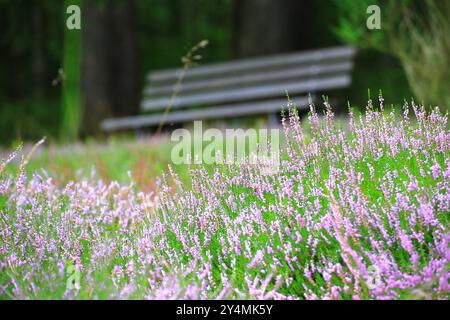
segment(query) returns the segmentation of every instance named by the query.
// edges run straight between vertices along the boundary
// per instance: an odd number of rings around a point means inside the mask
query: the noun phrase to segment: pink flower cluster
[[[394,112],[377,111],[370,103],[366,113],[358,118],[350,111],[348,127],[336,121],[328,103],[322,120],[311,105],[308,131],[292,110],[283,122],[286,148],[280,169],[272,174],[262,174],[263,168],[250,164],[217,166],[211,170],[201,166],[191,170],[192,185],[186,187],[172,170],[162,177],[157,195],[141,193],[132,185],[106,184],[96,178],[70,183],[61,189],[47,175],[35,173],[31,178],[0,177],[0,298],[114,298],[187,299],[240,298],[269,299],[393,299],[412,298],[447,299],[449,294],[450,235],[449,230],[450,194],[450,134],[446,128],[448,119],[436,109],[428,113],[415,105],[405,105],[403,116],[399,119]],[[75,265],[80,272],[80,287],[72,291],[66,286],[68,265]]]

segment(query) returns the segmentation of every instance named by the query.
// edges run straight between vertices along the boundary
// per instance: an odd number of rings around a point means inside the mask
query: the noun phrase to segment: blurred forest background
[[[377,96],[380,89],[387,103],[403,104],[403,99],[416,98],[430,105],[449,103],[450,5],[448,0],[381,0],[375,1],[355,0],[128,0],[0,0],[0,22],[2,30],[0,37],[0,145],[7,146],[18,140],[36,140],[44,136],[57,141],[65,141],[99,134],[98,122],[107,117],[137,114],[141,92],[145,77],[149,70],[180,66],[183,54],[202,39],[209,39],[209,45],[203,52],[202,63],[226,61],[236,58],[257,56],[346,44],[354,45],[360,48],[353,76],[353,84],[344,97],[354,105],[364,105],[368,88]],[[66,29],[66,7],[71,4],[79,4],[82,11],[82,31]],[[382,30],[366,29],[367,7],[371,4],[377,4],[381,7]]]

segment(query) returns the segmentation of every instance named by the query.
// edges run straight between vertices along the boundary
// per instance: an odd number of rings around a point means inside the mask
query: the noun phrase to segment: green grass
[[[167,138],[139,140],[134,139],[120,140],[113,140],[103,143],[90,141],[84,144],[63,145],[52,144],[42,146],[33,156],[26,168],[27,175],[45,170],[57,183],[64,184],[70,181],[78,181],[83,178],[90,177],[94,171],[97,177],[107,182],[116,181],[127,184],[130,180],[130,174],[139,189],[149,192],[154,187],[155,179],[168,169],[168,165],[171,164],[170,156],[172,144]],[[176,172],[187,180],[188,174],[187,165],[171,165]],[[19,166],[7,166],[6,173],[18,174]]]

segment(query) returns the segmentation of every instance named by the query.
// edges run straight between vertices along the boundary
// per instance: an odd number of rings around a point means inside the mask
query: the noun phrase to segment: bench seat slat
[[[179,95],[174,101],[172,105],[173,109],[196,105],[201,105],[237,102],[254,99],[258,99],[269,98],[283,95],[286,91],[293,95],[303,93],[315,92],[322,90],[336,89],[348,86],[351,82],[350,75],[344,75],[332,76],[325,78],[319,78],[301,82],[296,81],[292,82],[279,83],[268,85],[257,86],[212,92],[208,92],[200,94],[186,95]],[[156,111],[167,107],[170,103],[170,96],[157,99],[144,99],[140,109],[146,111]]]
[[[279,112],[286,104],[286,99],[279,99],[275,100],[268,100],[260,102],[247,103],[236,105],[223,105],[210,107],[197,110],[186,110],[169,113],[165,119],[165,123],[179,123],[191,121],[241,116]],[[148,126],[153,126],[158,125],[163,118],[163,113],[158,114],[145,115],[112,119],[107,119],[102,122],[101,127],[104,131],[111,131],[128,129],[132,128],[136,129]],[[308,101],[308,97],[292,98],[300,110],[306,108]]]
[[[269,72],[250,74],[249,75],[245,74],[238,76],[226,77],[196,81],[186,81],[181,85],[179,87],[180,93],[187,93],[193,91],[209,91],[207,90],[233,86],[240,86],[273,81],[284,81],[292,79],[298,79],[302,77],[307,77],[318,76],[326,74],[342,72],[347,72],[351,70],[353,66],[352,61],[344,61],[346,62],[341,62],[325,64],[315,64],[307,66],[281,69]],[[144,94],[149,97],[160,95],[170,95],[176,88],[176,86],[171,84],[163,85],[150,85],[145,89]]]
[[[278,66],[294,64],[309,64],[320,61],[336,59],[350,59],[355,55],[356,51],[353,47],[333,47],[325,49],[307,51],[299,53],[282,54],[269,57],[259,58],[245,59],[233,62],[219,63],[196,67],[189,69],[186,75],[186,78],[190,77],[209,76],[216,74],[227,74],[235,72],[241,72],[255,69],[266,68],[272,66]],[[174,82],[180,75],[181,69],[171,69],[151,72],[148,76],[148,80],[152,82]]]

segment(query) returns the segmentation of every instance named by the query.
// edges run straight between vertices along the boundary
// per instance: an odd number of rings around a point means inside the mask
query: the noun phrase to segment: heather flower
[[[0,164],[0,291],[0,298],[49,298],[76,298],[221,299],[246,298],[269,299],[355,299],[448,298],[448,266],[450,259],[448,221],[450,206],[450,134],[446,128],[447,117],[434,110],[429,113],[415,105],[405,105],[403,115],[378,111],[371,101],[365,114],[357,117],[351,111],[347,130],[342,129],[327,102],[323,122],[312,103],[308,124],[302,123],[293,109],[283,123],[286,141],[282,164],[276,171],[261,173],[265,164],[245,162],[216,167],[210,172],[201,166],[190,169],[192,185],[184,185],[172,168],[158,182],[158,190],[150,194],[139,191],[131,178],[129,184],[101,181],[94,170],[89,178],[58,186],[46,172],[25,173],[26,156],[17,176],[6,175],[4,169],[12,157]],[[81,273],[79,290],[66,289],[67,265],[74,265]]]

